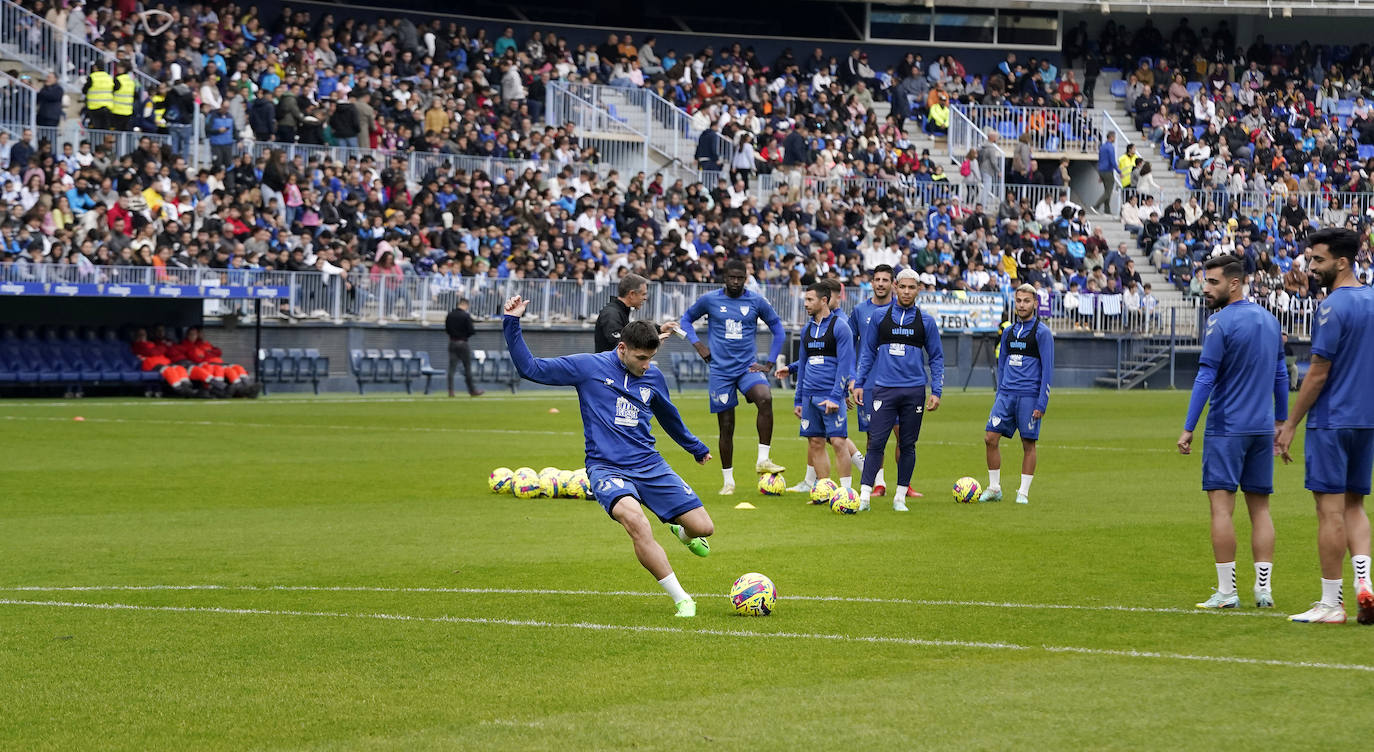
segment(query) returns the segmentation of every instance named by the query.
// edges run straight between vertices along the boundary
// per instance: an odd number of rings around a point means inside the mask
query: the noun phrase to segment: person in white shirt
[[[1053,205],[1048,196],[1043,196],[1037,204],[1035,210],[1035,220],[1043,225],[1052,222],[1058,215],[1054,214]]]

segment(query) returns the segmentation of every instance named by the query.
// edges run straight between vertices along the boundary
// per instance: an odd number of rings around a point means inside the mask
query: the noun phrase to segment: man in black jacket
[[[445,325],[446,332],[449,336],[447,380],[449,397],[455,397],[454,382],[458,365],[461,361],[465,384],[470,395],[475,397],[484,394],[484,390],[476,388],[471,369],[471,352],[469,341],[476,331],[471,317],[468,312],[469,302],[465,297],[458,301],[457,307],[447,315]]]
[[[599,353],[615,349],[619,342],[621,331],[629,321],[631,311],[641,306],[647,298],[647,280],[638,274],[627,274],[620,280],[617,291],[617,296],[608,302],[598,315],[594,332],[594,351]]]

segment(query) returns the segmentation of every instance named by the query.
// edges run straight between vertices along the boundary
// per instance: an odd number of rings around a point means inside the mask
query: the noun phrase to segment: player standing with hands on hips
[[[705,557],[711,552],[706,540],[715,530],[701,500],[656,450],[650,419],[656,417],[670,436],[702,465],[711,459],[708,447],[689,431],[672,402],[664,376],[651,362],[660,345],[659,331],[649,322],[638,321],[627,324],[614,351],[546,359],[533,357],[522,336],[520,322],[528,303],[517,295],[505,302],[503,331],[515,367],[524,379],[548,385],[572,385],[577,391],[584,428],[587,475],[596,500],[629,534],[638,560],[674,600],[678,617],[695,617],[696,604],[678,582],[665,553],[656,540],[640,505],[647,506],[694,555]]]
[[[1322,575],[1322,598],[1306,612],[1289,617],[1296,622],[1340,623],[1347,620],[1342,597],[1342,561],[1347,549],[1351,555],[1359,624],[1374,624],[1374,592],[1370,580],[1370,525],[1363,498],[1370,493],[1374,461],[1374,389],[1370,388],[1374,365],[1374,289],[1361,285],[1354,271],[1361,236],[1346,228],[1325,228],[1309,236],[1309,268],[1329,294],[1318,305],[1312,333],[1311,364],[1290,415],[1275,436],[1274,447],[1286,463],[1292,461],[1288,452],[1298,425],[1306,416],[1305,455],[1305,487],[1314,494],[1318,516],[1318,542]]]
[[[733,468],[736,392],[741,392],[757,409],[756,425],[759,441],[755,470],[758,474],[783,472],[784,468],[771,461],[770,450],[773,427],[772,395],[765,373],[771,368],[758,363],[755,336],[758,321],[762,320],[773,333],[768,363],[775,363],[782,350],[785,334],[782,322],[766,298],[744,289],[749,275],[742,261],[734,260],[725,264],[724,289],[702,295],[680,319],[680,330],[710,367],[708,391],[711,412],[717,415],[720,434],[719,446],[724,482],[720,495],[733,495],[735,488]],[[693,326],[694,322],[704,316],[708,318],[708,344],[701,342]]]
[[[919,435],[923,413],[938,409],[943,386],[944,360],[939,331],[933,317],[922,312],[915,304],[918,288],[918,274],[910,268],[897,273],[895,281],[896,294],[894,302],[874,312],[860,339],[860,361],[855,384],[872,384],[871,391],[860,385],[854,388],[855,402],[866,406],[871,399],[871,414],[860,496],[860,510],[868,510],[874,480],[881,465],[886,444],[894,424],[898,424],[899,455],[896,488],[893,499],[894,511],[906,512],[905,498],[915,466],[915,445]],[[926,358],[929,357],[930,377],[926,375]],[[927,380],[931,394],[926,397]]]
[[[810,481],[829,477],[830,471],[826,448],[827,441],[834,447],[841,488],[852,488],[851,456],[848,438],[848,412],[844,402],[847,388],[852,381],[855,360],[852,334],[842,313],[830,309],[830,287],[823,281],[811,284],[804,294],[804,307],[811,319],[806,325],[802,335],[799,358],[795,367],[798,378],[794,401],[794,415],[800,420],[800,435],[808,440],[808,466],[814,474]],[[792,367],[778,368],[777,378],[784,378]]]
[[[1236,539],[1233,524],[1236,488],[1243,490],[1252,525],[1251,540],[1255,571],[1254,599],[1257,608],[1273,607],[1271,578],[1275,535],[1269,507],[1273,486],[1273,436],[1278,423],[1288,417],[1288,378],[1279,323],[1272,314],[1243,297],[1244,264],[1234,255],[1212,257],[1205,263],[1203,295],[1207,307],[1215,312],[1208,321],[1203,348],[1184,427],[1177,444],[1180,454],[1190,454],[1193,433],[1204,406],[1210,400],[1203,449],[1202,485],[1210,500],[1211,531],[1218,585],[1214,594],[1196,607],[1211,609],[1238,607],[1235,572]]]
[[[1023,449],[1021,480],[1016,499],[1017,504],[1026,504],[1037,462],[1037,445],[1042,419],[1048,406],[1053,368],[1054,339],[1050,330],[1037,316],[1038,296],[1033,286],[1023,283],[1014,293],[1015,322],[1002,332],[997,365],[997,392],[985,431],[986,460],[989,471],[988,487],[979,498],[980,503],[1002,501],[1000,439],[1004,436],[1009,439],[1019,431]]]

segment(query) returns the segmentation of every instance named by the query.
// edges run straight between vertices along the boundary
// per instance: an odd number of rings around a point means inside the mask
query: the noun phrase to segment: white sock
[[[1001,473],[1000,469],[991,469],[988,471],[989,475],[988,489],[1000,489],[1000,479]]]
[[[769,459],[770,446],[766,444],[758,444],[758,462],[763,462]]]
[[[897,486],[893,497],[894,501],[904,501],[908,491],[908,486]]]
[[[1343,605],[1342,590],[1343,579],[1328,580],[1322,577],[1322,597],[1321,602],[1330,606],[1338,606]]]
[[[676,534],[680,541],[684,543],[689,543],[693,538],[687,531],[685,527],[681,526],[678,526]]]
[[[1370,567],[1371,557],[1367,555],[1356,555],[1351,557],[1352,567],[1354,574],[1354,579],[1357,580],[1363,579],[1368,580],[1370,576]]]
[[[861,502],[868,502],[870,499],[872,490],[872,486],[866,485],[860,485],[860,498]]]
[[[1031,484],[1033,479],[1033,475],[1021,474],[1021,484],[1018,491],[1019,495],[1026,496],[1028,497]]]
[[[817,473],[815,468],[812,464],[807,466],[805,484],[813,487],[817,480]]]
[[[851,462],[855,472],[862,474],[863,470],[864,457],[862,453],[857,451],[851,455]]]
[[[730,485],[734,485],[733,468],[723,468],[722,472],[725,484]]]
[[[880,486],[886,486],[884,478],[884,473],[883,468],[880,468],[877,473],[875,481],[875,485]]]
[[[658,581],[658,582],[674,601],[674,603],[679,603],[685,600],[690,600],[690,597],[678,582],[675,573],[670,573],[668,576]]]
[[[1235,561],[1220,563],[1215,563],[1218,584],[1217,589],[1218,593],[1224,595],[1230,595],[1236,593],[1235,584]]]
[[[840,478],[840,484],[841,488],[848,489],[852,489],[852,476],[844,476]]]
[[[1271,587],[1272,562],[1254,562],[1255,574],[1255,590],[1270,591]]]

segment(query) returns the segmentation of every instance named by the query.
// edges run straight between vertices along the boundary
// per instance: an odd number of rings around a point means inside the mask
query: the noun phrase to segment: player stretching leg
[[[941,340],[934,318],[915,305],[918,287],[918,275],[907,268],[896,276],[896,298],[893,303],[874,312],[861,337],[860,363],[856,378],[858,384],[872,383],[871,391],[859,386],[854,388],[856,402],[862,404],[871,399],[872,412],[864,472],[860,491],[861,511],[868,508],[873,483],[894,424],[900,423],[897,440],[901,450],[897,471],[897,485],[893,499],[894,511],[906,511],[905,498],[915,464],[915,444],[919,436],[923,412],[938,410],[943,385],[944,361]],[[926,397],[927,374],[925,359],[929,357],[931,395]]]
[[[1255,570],[1254,598],[1257,608],[1273,607],[1271,578],[1275,535],[1269,507],[1273,484],[1273,438],[1277,423],[1288,418],[1288,379],[1279,324],[1273,315],[1243,297],[1244,266],[1237,256],[1225,255],[1212,258],[1205,263],[1204,301],[1215,313],[1210,317],[1184,429],[1177,443],[1180,454],[1190,455],[1194,429],[1205,405],[1210,399],[1203,449],[1202,485],[1210,500],[1211,532],[1218,586],[1209,600],[1195,605],[1200,608],[1234,608],[1239,605],[1235,574],[1236,538],[1233,523],[1236,488],[1243,490],[1252,525],[1251,543]]]
[[[1040,322],[1037,315],[1038,297],[1033,286],[1025,284],[1018,287],[1014,295],[1016,322],[1003,331],[997,366],[997,391],[985,432],[986,457],[989,474],[989,484],[979,499],[980,503],[1002,501],[1000,439],[1004,436],[1009,439],[1019,431],[1023,450],[1021,481],[1016,498],[1017,504],[1026,504],[1037,461],[1037,444],[1042,418],[1047,409],[1051,385],[1054,341],[1049,327]]]
[[[804,295],[804,307],[811,319],[802,333],[800,359],[796,365],[798,378],[794,401],[794,413],[800,421],[800,435],[808,440],[808,479],[813,483],[819,477],[829,478],[830,470],[826,447],[827,440],[835,450],[841,488],[852,487],[851,461],[847,411],[843,407],[848,384],[852,381],[854,364],[853,339],[844,316],[830,309],[830,290],[828,285],[818,282],[809,286]],[[778,369],[779,378],[786,376],[789,368]]]
[[[1374,591],[1370,583],[1370,527],[1363,500],[1370,493],[1374,458],[1374,392],[1369,385],[1374,368],[1374,289],[1361,285],[1353,270],[1361,238],[1350,229],[1326,228],[1309,236],[1309,268],[1329,294],[1319,305],[1313,326],[1310,369],[1302,385],[1292,412],[1275,437],[1274,447],[1287,463],[1292,460],[1288,452],[1298,424],[1307,416],[1305,447],[1305,487],[1314,493],[1318,515],[1318,540],[1322,578],[1322,598],[1306,612],[1292,616],[1293,621],[1340,623],[1347,619],[1342,601],[1342,559],[1347,549],[1351,555],[1359,624],[1374,624]]]
[[[710,367],[709,395],[711,412],[717,415],[720,435],[719,444],[724,483],[720,495],[734,494],[733,467],[736,391],[742,392],[757,408],[756,425],[759,441],[755,470],[758,474],[783,472],[784,468],[773,462],[769,456],[773,425],[772,396],[765,374],[769,367],[757,363],[755,332],[760,318],[773,333],[768,363],[776,362],[781,351],[785,334],[781,320],[764,296],[744,290],[748,275],[744,262],[735,260],[726,264],[723,290],[705,294],[696,301],[680,319],[681,330]],[[708,345],[700,341],[692,323],[704,316],[708,318]]]
[[[579,354],[551,359],[534,358],[523,339],[519,322],[528,304],[517,295],[506,302],[503,321],[504,335],[514,364],[521,376],[541,384],[574,386],[578,393],[584,426],[587,476],[597,501],[629,534],[639,561],[674,600],[678,617],[695,617],[696,604],[678,582],[665,553],[656,540],[640,504],[648,507],[698,557],[710,554],[707,539],[715,529],[701,501],[656,450],[651,430],[651,415],[657,418],[666,432],[702,465],[711,459],[708,447],[689,431],[672,402],[663,375],[651,362],[661,343],[657,328],[642,320],[625,325],[615,350],[594,354]]]

